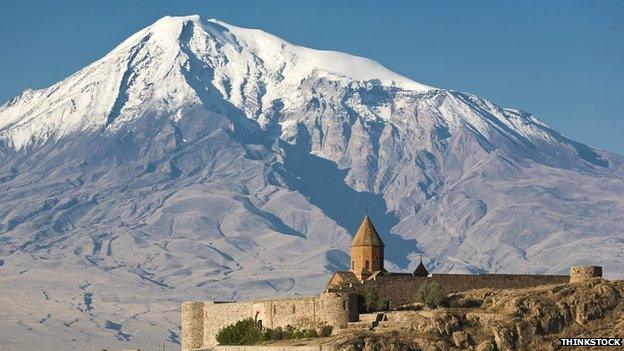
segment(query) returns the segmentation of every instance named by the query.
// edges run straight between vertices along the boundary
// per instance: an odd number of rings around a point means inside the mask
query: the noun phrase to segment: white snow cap
[[[226,28],[240,41],[244,42],[247,47],[270,54],[279,51],[290,54],[297,67],[289,73],[301,77],[305,77],[313,71],[331,73],[358,81],[379,80],[382,84],[396,86],[404,89],[424,92],[435,88],[411,80],[388,69],[377,62],[366,58],[335,51],[311,49],[292,44],[280,38],[261,30],[244,28],[231,25],[216,19],[209,19],[208,22],[217,24]],[[199,16],[183,17],[190,20],[200,21]]]
[[[335,51],[311,49],[295,45],[262,30],[238,27],[214,18],[203,20],[198,14],[188,16],[165,16],[131,38],[126,42],[131,42],[144,36],[146,31],[163,43],[168,40],[168,46],[176,41],[183,25],[190,22],[200,27],[208,33],[217,36],[227,35],[224,31],[229,32],[237,44],[262,58],[266,59],[265,64],[270,63],[271,59],[282,58],[288,58],[288,81],[300,80],[314,72],[320,75],[328,74],[358,81],[378,80],[384,85],[399,87],[403,89],[424,92],[435,88],[411,80],[388,69],[377,62],[366,58]]]

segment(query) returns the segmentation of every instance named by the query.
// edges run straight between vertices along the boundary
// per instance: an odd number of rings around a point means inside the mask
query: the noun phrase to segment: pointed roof
[[[368,215],[365,216],[358,230],[352,240],[351,246],[368,246],[385,247],[380,237],[372,223]]]
[[[353,271],[338,271],[333,274],[328,283],[328,288],[334,288],[339,287],[342,285],[358,284],[360,282],[356,276]]]
[[[413,274],[414,276],[418,276],[425,277],[429,275],[429,273],[428,271],[422,262],[422,260],[420,260],[420,262]]]

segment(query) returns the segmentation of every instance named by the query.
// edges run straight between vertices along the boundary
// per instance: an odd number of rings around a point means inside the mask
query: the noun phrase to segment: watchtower
[[[602,266],[572,266],[570,273],[570,283],[580,282],[602,277]]]

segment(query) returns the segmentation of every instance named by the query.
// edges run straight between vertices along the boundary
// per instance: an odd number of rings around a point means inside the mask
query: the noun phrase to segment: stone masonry
[[[441,290],[447,294],[482,288],[500,289],[533,287],[542,285],[567,283],[571,277],[567,275],[534,275],[512,274],[488,274],[480,275],[458,274],[433,274],[428,277],[421,277],[409,275],[389,275],[378,276],[344,290],[352,290],[361,297],[367,289],[373,288],[377,293],[380,299],[386,299],[390,304],[390,308],[394,308],[411,303],[417,302],[417,292],[422,285],[433,282],[437,283]],[[330,287],[329,291],[334,291]]]
[[[598,266],[575,266],[571,268],[570,282],[574,283],[583,281],[588,280],[593,278],[602,277],[602,267]]]
[[[186,302],[182,304],[182,350],[190,350],[210,347],[217,345],[216,336],[219,330],[226,326],[251,317],[261,328],[272,328],[291,326],[301,328],[312,328],[324,325],[330,325],[338,328],[346,326],[348,322],[358,321],[357,296],[347,293],[323,293],[318,296],[308,297],[239,302]]]

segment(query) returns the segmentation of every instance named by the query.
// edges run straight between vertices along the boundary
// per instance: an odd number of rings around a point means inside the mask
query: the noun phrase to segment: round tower
[[[572,283],[586,281],[591,279],[596,278],[602,277],[602,266],[572,266],[570,273],[570,282]]]
[[[361,282],[376,272],[380,271],[384,271],[384,245],[381,239],[368,215],[366,215],[363,220],[351,243],[351,270]]]
[[[201,348],[203,346],[204,330],[204,322],[203,318],[204,312],[204,302],[183,302],[181,306],[181,321],[182,327],[181,348],[183,351]]]

